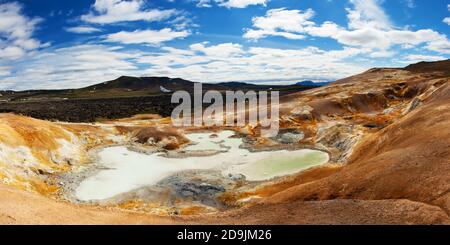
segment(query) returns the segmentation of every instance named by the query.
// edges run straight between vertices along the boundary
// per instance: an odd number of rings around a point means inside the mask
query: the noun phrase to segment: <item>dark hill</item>
[[[303,81],[296,83],[296,85],[305,86],[312,86],[319,87],[324,86],[329,84],[329,82],[315,82],[311,81],[307,80],[309,81]]]
[[[414,64],[408,66],[403,69],[413,72],[427,73],[428,72],[442,72],[446,75],[450,75],[450,58],[446,60],[433,62],[421,62]]]
[[[184,88],[192,86],[194,82],[192,82],[178,78],[173,79],[166,77],[137,77],[123,76],[117,79],[94,85],[81,89],[84,90],[113,90],[136,91],[140,91],[144,90],[148,92],[152,92],[157,93],[161,92],[161,86],[162,86],[170,90],[180,90]]]

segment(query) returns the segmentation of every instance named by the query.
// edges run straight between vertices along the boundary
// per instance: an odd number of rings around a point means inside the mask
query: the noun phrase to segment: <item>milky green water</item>
[[[307,150],[301,150],[301,152],[296,151],[294,152],[283,152],[286,154],[280,154],[280,152],[274,152],[274,154],[258,161],[242,165],[230,166],[230,172],[239,173],[245,175],[248,180],[259,181],[270,179],[276,177],[292,174],[308,168],[328,162],[329,158],[327,154],[319,151]]]
[[[243,143],[241,138],[229,138],[235,133],[231,131],[222,131],[215,137],[210,137],[212,133],[199,133],[186,135],[190,140],[199,144],[186,147],[186,151],[209,150],[218,150],[223,151],[215,155],[200,157],[168,158],[158,154],[148,155],[128,150],[125,146],[119,146],[102,149],[99,153],[99,163],[107,168],[81,182],[74,195],[80,200],[86,201],[95,200],[102,200],[146,186],[152,185],[169,176],[185,170],[220,170],[225,177],[231,174],[244,174],[249,181],[262,181],[286,175],[293,174],[308,168],[328,162],[329,158],[327,153],[315,150],[304,149],[293,151],[282,150],[276,151],[252,152],[238,147]]]

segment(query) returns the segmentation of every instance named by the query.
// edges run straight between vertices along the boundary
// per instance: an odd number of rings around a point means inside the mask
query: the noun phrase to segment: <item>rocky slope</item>
[[[248,143],[257,148],[280,146],[311,147],[325,150],[330,153],[332,160],[329,164],[308,170],[254,189],[229,193],[221,197],[232,205],[253,197],[244,207],[214,215],[194,215],[163,217],[109,207],[85,207],[46,198],[40,195],[57,192],[58,184],[52,182],[52,173],[68,171],[72,168],[81,167],[89,162],[88,150],[94,147],[118,143],[134,142],[138,144],[148,142],[148,138],[159,138],[159,147],[174,148],[185,142],[177,130],[170,128],[167,118],[133,118],[92,125],[82,124],[54,123],[8,114],[1,115],[0,120],[0,167],[0,176],[4,183],[15,187],[0,185],[0,223],[207,223],[236,223],[263,224],[278,223],[301,224],[435,224],[450,223],[450,159],[450,60],[440,62],[420,63],[401,69],[373,69],[361,74],[318,88],[282,97],[281,112],[282,137],[267,139],[258,137],[258,128],[250,127],[235,129],[246,135]]]
[[[139,123],[130,123],[118,121],[113,124],[104,123],[92,124],[55,123],[12,114],[0,114],[0,182],[43,195],[57,195],[61,185],[56,181],[59,174],[82,169],[95,159],[93,148],[121,144],[135,144],[146,143],[151,137],[156,145],[162,149],[177,148],[179,144],[184,144],[186,140],[174,130],[167,128],[168,121],[157,116],[150,115],[142,116],[141,120],[145,119],[145,126],[139,126]]]
[[[72,165],[77,165],[86,160],[87,156],[78,137],[73,133],[66,129],[58,125],[49,122],[7,114],[1,114],[0,119],[0,178],[4,183],[17,186],[32,191],[36,191],[42,193],[50,193],[56,190],[56,187],[50,182],[49,177],[55,172],[67,170]]]

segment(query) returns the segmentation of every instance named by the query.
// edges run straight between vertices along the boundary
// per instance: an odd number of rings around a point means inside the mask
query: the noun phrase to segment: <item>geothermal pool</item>
[[[304,149],[292,151],[282,150],[276,151],[254,152],[239,148],[242,143],[242,138],[229,138],[235,133],[232,131],[223,131],[217,134],[209,133],[195,133],[186,135],[190,140],[196,144],[188,146],[183,150],[190,152],[210,150],[219,152],[211,156],[176,158],[169,158],[158,153],[150,155],[131,151],[124,146],[119,146],[102,149],[99,153],[99,162],[104,168],[94,175],[82,181],[75,191],[76,198],[82,201],[96,201],[103,200],[146,186],[154,185],[164,178],[185,170],[219,170],[225,176],[232,174],[242,174],[250,181],[263,181],[282,176],[293,174],[311,167],[329,162],[329,157],[327,153],[315,150]]]

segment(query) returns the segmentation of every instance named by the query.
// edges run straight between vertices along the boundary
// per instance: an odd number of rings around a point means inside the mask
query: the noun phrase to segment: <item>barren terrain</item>
[[[400,69],[388,68],[373,69],[361,74],[335,82],[327,86],[285,95],[281,98],[280,138],[263,138],[258,135],[259,128],[251,125],[241,128],[230,128],[245,138],[246,146],[254,150],[281,148],[307,148],[329,152],[331,159],[329,163],[303,171],[295,175],[275,179],[262,185],[250,185],[244,188],[237,187],[216,197],[227,206],[226,210],[205,210],[204,206],[194,205],[173,210],[137,199],[118,204],[96,205],[70,203],[64,197],[64,184],[60,181],[63,174],[89,167],[92,162],[92,150],[111,145],[125,145],[141,150],[170,151],[183,148],[188,143],[185,133],[206,130],[220,130],[224,128],[172,128],[170,119],[155,115],[144,115],[90,124],[46,121],[12,114],[0,114],[0,180],[0,223],[11,224],[175,224],[180,223],[217,224],[450,224],[450,218],[450,60],[431,63],[420,63]],[[299,138],[286,136],[301,135]]]

